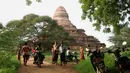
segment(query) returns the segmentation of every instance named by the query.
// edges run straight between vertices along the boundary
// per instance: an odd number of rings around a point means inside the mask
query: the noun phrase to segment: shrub
[[[17,69],[19,68],[20,64],[20,63],[16,58],[16,56],[15,56],[10,53],[5,51],[1,51],[0,54],[0,60],[1,58],[0,63],[0,73],[17,73]]]

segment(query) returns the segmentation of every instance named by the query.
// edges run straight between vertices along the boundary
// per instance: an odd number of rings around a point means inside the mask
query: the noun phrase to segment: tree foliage
[[[23,17],[23,19],[19,20],[15,20],[9,21],[5,27],[5,28],[2,29],[0,35],[0,47],[5,48],[11,49],[17,46],[22,42],[24,41],[28,41],[30,40],[34,42],[41,43],[42,43],[45,48],[49,48],[47,47],[53,44],[50,44],[55,41],[59,41],[60,42],[65,41],[69,42],[69,40],[73,38],[69,37],[67,32],[65,32],[63,28],[57,25],[57,22],[50,17],[48,16],[41,16],[34,14],[28,14]]]
[[[29,5],[33,4],[32,3],[32,0],[26,0],[26,4]],[[41,0],[36,0],[36,2],[41,2]]]
[[[103,25],[105,27],[103,31],[105,32],[109,32],[114,31],[116,33],[120,33],[120,29],[121,29],[129,24],[130,18],[130,0],[79,0],[79,2],[83,5],[81,6],[83,14],[82,15],[82,19],[86,19],[87,16],[90,20],[90,21],[94,21],[95,23],[92,25],[96,27],[96,30],[100,30]],[[109,27],[114,27],[112,28]]]
[[[119,35],[114,35],[109,38],[109,41],[116,45],[117,46],[122,46],[122,44],[125,40],[127,43],[127,47],[130,47],[130,33],[129,35],[130,31],[130,28],[126,27],[122,29],[121,30],[121,31]]]

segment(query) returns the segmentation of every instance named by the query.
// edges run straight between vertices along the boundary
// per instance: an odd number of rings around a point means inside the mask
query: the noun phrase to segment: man
[[[27,43],[26,41],[23,47],[22,48],[23,56],[23,60],[25,67],[27,65],[27,61],[28,61],[30,55],[29,54],[30,50],[31,50],[27,44]]]
[[[97,71],[96,66],[100,64],[103,64],[101,65],[105,66],[104,61],[104,53],[105,52],[101,51],[101,47],[100,50],[98,46],[96,46],[96,50],[94,51],[93,52],[91,57],[91,61],[93,65],[94,70]]]
[[[91,63],[96,73],[96,66],[94,64],[94,58],[96,54],[96,50],[94,50],[98,48],[96,45],[96,48],[91,50],[92,51],[89,50],[88,56],[91,52],[92,53],[90,57]],[[88,47],[90,50],[92,46],[88,45]]]
[[[72,61],[73,60],[73,56],[71,52],[69,46],[66,52],[66,55],[67,59]]]
[[[120,52],[120,47],[119,47],[115,50],[114,54],[118,60],[118,57],[119,59],[121,55],[120,54],[121,50]]]
[[[62,46],[62,43],[59,48],[60,56],[61,66],[63,62],[64,65],[67,63],[65,58],[66,46]]]

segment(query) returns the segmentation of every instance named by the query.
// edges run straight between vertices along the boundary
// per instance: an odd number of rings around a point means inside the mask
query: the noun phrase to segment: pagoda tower
[[[77,30],[76,26],[73,25],[69,19],[68,13],[66,11],[64,7],[60,6],[56,9],[56,10],[54,14],[53,19],[57,21],[58,25],[62,26],[66,32],[68,32],[70,36],[75,36],[73,37],[79,36],[77,34]]]
[[[77,41],[73,43],[76,45],[74,45],[76,49],[77,45],[79,48],[80,45],[87,46],[89,44],[94,45],[98,45],[96,44],[101,42],[100,41],[92,36],[88,36],[86,35],[84,30],[82,29],[77,29],[76,26],[73,25],[69,19],[69,16],[67,12],[64,7],[60,6],[56,9],[56,10],[54,14],[53,19],[56,20],[58,25],[64,28],[65,31],[69,33],[69,36],[71,36],[75,38],[76,40]]]

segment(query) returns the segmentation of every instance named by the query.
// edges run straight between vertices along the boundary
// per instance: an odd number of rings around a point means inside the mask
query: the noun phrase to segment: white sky
[[[111,43],[107,41],[109,36],[112,34],[105,34],[102,32],[95,31],[94,27],[92,27],[92,22],[89,21],[89,19],[87,19],[83,21],[81,18],[82,12],[80,2],[79,4],[78,0],[42,0],[42,3],[38,3],[33,0],[33,2],[31,6],[27,6],[25,0],[1,0],[0,3],[0,22],[4,24],[5,25],[8,21],[16,19],[22,19],[22,17],[28,14],[32,13],[40,15],[50,15],[48,16],[53,17],[53,15],[55,11],[59,6],[63,6],[66,10],[69,15],[69,18],[72,23],[78,28],[81,28],[85,30],[87,35],[91,35],[97,38],[100,42],[104,43],[108,46],[112,45],[111,44]]]

